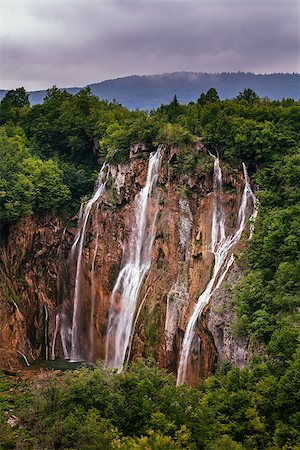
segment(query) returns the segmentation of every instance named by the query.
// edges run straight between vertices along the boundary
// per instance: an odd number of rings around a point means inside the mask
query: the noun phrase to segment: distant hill
[[[130,109],[153,109],[164,103],[169,103],[175,93],[181,103],[187,103],[196,100],[202,92],[206,92],[209,88],[215,87],[221,99],[232,98],[245,88],[252,88],[260,97],[268,97],[273,100],[289,97],[299,100],[300,96],[300,74],[288,74],[278,73],[265,75],[241,72],[233,73],[208,73],[176,72],[157,75],[131,76],[109,80],[89,85],[93,93],[102,99],[115,100]],[[30,100],[32,104],[42,103],[45,94],[45,90],[30,92]],[[74,95],[81,88],[71,87],[66,90]],[[0,89],[0,100],[5,95],[6,91]]]

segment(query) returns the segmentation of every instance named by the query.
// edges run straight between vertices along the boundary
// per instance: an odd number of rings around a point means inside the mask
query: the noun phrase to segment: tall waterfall
[[[90,323],[90,352],[89,357],[90,361],[93,361],[94,353],[94,347],[93,343],[94,341],[94,315],[95,307],[96,289],[95,270],[96,260],[99,243],[99,232],[97,232],[94,253],[92,262],[91,275],[91,302]]]
[[[222,182],[222,174],[219,162],[219,157],[211,155],[214,157],[214,180],[213,185],[214,195],[210,250],[214,255],[214,265],[211,279],[203,292],[198,299],[187,325],[183,341],[178,370],[177,381],[177,385],[183,384],[186,380],[187,376],[188,359],[193,338],[195,325],[204,308],[208,303],[212,295],[222,282],[234,260],[231,250],[240,239],[245,226],[246,216],[249,199],[252,207],[251,219],[255,218],[255,210],[256,200],[251,188],[245,164],[243,164],[244,180],[245,183],[238,215],[237,228],[233,235],[225,236],[225,215],[221,200]]]
[[[91,199],[86,203],[81,206],[79,217],[79,227],[71,251],[71,255],[73,256],[77,255],[76,267],[75,286],[73,305],[72,331],[71,336],[71,361],[79,361],[83,359],[80,353],[79,332],[80,313],[81,291],[81,286],[83,246],[84,244],[87,224],[92,207],[97,200],[104,194],[108,172],[106,164],[104,164],[101,169],[98,178],[95,191]]]
[[[160,145],[158,149],[155,153],[150,155],[146,183],[144,187],[135,198],[135,213],[128,242],[123,251],[123,267],[119,274],[112,293],[106,342],[106,361],[109,366],[122,370],[128,347],[139,294],[144,278],[150,267],[152,246],[154,241],[155,235],[154,227],[158,208],[157,200],[153,195],[158,177],[163,149]]]

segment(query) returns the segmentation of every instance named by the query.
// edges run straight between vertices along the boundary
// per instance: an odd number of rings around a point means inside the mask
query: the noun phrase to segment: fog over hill
[[[206,92],[211,87],[216,88],[221,99],[232,98],[245,88],[251,88],[261,97],[268,97],[273,100],[290,97],[296,99],[300,99],[300,74],[277,73],[271,74],[257,74],[240,72],[234,73],[210,73],[176,72],[154,75],[134,75],[121,78],[113,79],[87,85],[99,98],[111,101],[113,99],[130,109],[145,109],[149,110],[157,107],[163,103],[169,103],[175,93],[181,103],[187,103],[196,100],[202,92]],[[45,90],[30,92],[30,100],[32,104],[42,103],[45,94]],[[71,87],[66,90],[73,94],[79,91],[80,87]],[[0,89],[0,98],[1,100],[7,91]]]

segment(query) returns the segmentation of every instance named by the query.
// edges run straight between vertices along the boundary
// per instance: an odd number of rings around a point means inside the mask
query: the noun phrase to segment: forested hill
[[[169,102],[175,93],[181,103],[187,103],[196,100],[202,92],[206,92],[211,87],[216,88],[221,99],[231,98],[237,96],[239,92],[246,88],[251,88],[261,97],[268,97],[272,100],[287,98],[300,99],[300,74],[285,74],[281,73],[267,74],[258,74],[238,72],[234,73],[208,73],[176,72],[157,75],[140,76],[134,75],[105,81],[88,85],[94,94],[102,99],[110,101],[114,99],[129,109],[150,109],[157,108],[160,104]],[[30,104],[42,103],[46,90],[30,92]],[[74,94],[80,91],[78,87],[66,88],[69,93]],[[5,96],[6,90],[0,90],[0,101]]]

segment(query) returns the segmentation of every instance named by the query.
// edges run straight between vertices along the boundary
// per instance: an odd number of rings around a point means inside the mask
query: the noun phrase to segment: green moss
[[[157,334],[159,327],[160,309],[160,305],[156,304],[152,311],[148,314],[147,319],[145,330],[145,332],[147,339],[147,346],[153,346],[155,343],[157,339]]]

